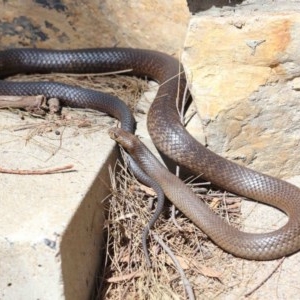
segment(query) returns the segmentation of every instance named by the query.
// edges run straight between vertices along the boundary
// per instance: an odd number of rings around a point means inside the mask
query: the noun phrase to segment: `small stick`
[[[22,108],[26,110],[27,111],[34,112],[38,112],[43,111],[43,110],[46,106],[46,101],[45,97],[41,95],[35,96],[11,96],[1,95],[0,98],[0,108]]]
[[[183,231],[182,227],[179,225],[176,219],[176,209],[175,205],[172,204],[171,209],[171,219],[174,225],[181,231]]]
[[[67,171],[73,168],[73,165],[71,164],[60,167],[57,167],[49,169],[41,170],[23,170],[9,169],[1,168],[0,166],[0,173],[14,174],[19,175],[41,175],[58,173]]]
[[[58,99],[56,98],[50,98],[48,101],[49,113],[52,114],[57,113],[60,109],[60,104]]]
[[[244,295],[245,297],[249,297],[250,296],[262,286],[268,281],[271,277],[278,269],[282,264],[285,258],[286,257],[284,257],[280,259],[278,264],[274,269],[265,279],[249,292]]]
[[[171,218],[172,220],[174,225],[181,231],[182,231],[182,229],[180,225],[178,223],[176,219],[176,208],[174,204],[172,204],[171,211]],[[179,177],[179,174],[180,168],[177,164],[176,169],[176,176]]]
[[[186,277],[184,271],[176,257],[169,247],[165,244],[159,236],[155,234],[153,234],[154,239],[156,240],[167,253],[169,255],[178,271],[179,272],[185,289],[188,296],[188,299],[193,300],[195,300],[194,292],[193,291],[190,283]]]

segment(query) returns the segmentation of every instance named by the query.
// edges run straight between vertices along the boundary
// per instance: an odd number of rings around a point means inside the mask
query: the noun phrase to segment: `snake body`
[[[182,125],[178,112],[181,108],[181,100],[185,83],[185,76],[177,76],[182,73],[182,68],[175,58],[156,51],[124,48],[107,48],[58,51],[37,49],[13,49],[0,52],[0,76],[3,77],[18,73],[46,73],[50,72],[89,73],[129,70],[128,74],[149,77],[161,83],[158,93],[150,109],[148,116],[148,129],[154,143],[158,149],[177,163],[186,167],[196,174],[203,174],[203,178],[228,191],[275,206],[286,213],[289,218],[288,222],[281,228],[273,232],[262,234],[253,234],[241,232],[233,228],[218,218],[194,197],[187,188],[177,189],[181,185],[177,179],[158,164],[148,151],[133,138],[124,134],[129,141],[122,141],[145,172],[152,177],[162,188],[171,201],[188,217],[198,226],[206,232],[219,246],[237,256],[249,259],[266,260],[278,258],[296,252],[300,247],[300,208],[299,204],[300,190],[291,184],[269,176],[264,175],[231,162],[213,153],[190,136]],[[72,88],[58,83],[19,83],[4,81],[0,81],[0,94],[13,95],[30,95],[43,94],[48,97],[57,97],[62,100],[63,104],[75,107],[88,107],[104,111],[119,119],[122,125],[123,131],[134,132],[134,121],[124,104],[118,100],[111,103],[106,97],[101,94],[88,90],[77,88]],[[123,135],[117,132],[118,137]]]

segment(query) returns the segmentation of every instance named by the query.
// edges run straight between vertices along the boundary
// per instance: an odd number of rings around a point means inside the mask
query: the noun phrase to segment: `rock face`
[[[166,0],[157,2],[141,1],[111,1],[107,0],[101,1],[76,1],[66,0],[62,1],[36,0],[24,0],[15,5],[14,1],[1,1],[0,6],[0,48],[28,46],[55,48],[111,47],[118,46],[149,48],[160,50],[172,54],[178,54],[182,47],[185,36],[189,18],[187,3],[183,0],[172,1],[172,14],[170,8],[170,2]]]
[[[300,173],[300,166],[297,157],[299,146],[300,127],[299,88],[300,63],[299,56],[300,12],[287,11],[274,13],[266,11],[262,13],[249,9],[247,16],[238,9],[234,10],[228,9],[225,15],[221,13],[216,15],[205,16],[201,15],[195,16],[191,19],[183,55],[183,62],[189,78],[191,91],[197,106],[198,112],[201,118],[208,146],[223,156],[230,158],[257,170],[280,177],[290,177]]]

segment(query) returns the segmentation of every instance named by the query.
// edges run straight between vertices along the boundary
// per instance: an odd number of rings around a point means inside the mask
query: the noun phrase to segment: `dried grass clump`
[[[20,118],[28,117],[26,123],[13,126],[10,129],[14,131],[21,131],[25,129],[30,129],[26,140],[31,140],[34,136],[43,135],[54,132],[62,133],[66,127],[74,129],[73,134],[76,135],[83,134],[87,135],[99,130],[105,130],[115,122],[104,118],[105,113],[89,109],[69,108],[65,106],[60,114],[54,114],[37,115],[18,109],[9,109],[14,113],[19,114]],[[60,82],[66,84],[87,88],[116,96],[126,103],[133,112],[142,94],[147,89],[147,83],[144,81],[135,77],[131,77],[112,74],[108,76],[103,76],[106,74],[66,74],[53,73],[49,74],[17,75],[7,79],[14,81],[41,81]],[[33,121],[29,122],[29,117]]]
[[[131,76],[122,76],[117,72],[112,73],[98,74],[64,74],[58,73],[44,74],[22,75],[17,75],[7,79],[9,80],[20,81],[51,81],[64,83],[66,84],[88,88],[112,95],[118,97],[124,101],[129,107],[133,111],[136,105],[140,98],[140,96],[147,88],[147,82]]]
[[[142,232],[153,212],[152,202],[155,196],[152,190],[139,183],[122,163],[118,163],[111,171],[112,193],[110,198],[106,200],[108,212],[106,227],[107,245],[104,271],[101,275],[97,299],[186,299],[186,293],[182,282],[182,278],[169,255],[164,251],[154,238],[153,232],[161,238],[179,262],[195,294],[211,296],[215,295],[225,288],[222,283],[224,279],[224,268],[230,268],[230,255],[225,253],[209,241],[207,237],[184,216],[180,212],[176,212],[176,223],[170,217],[170,203],[166,205],[165,212],[156,223],[148,239],[150,256],[152,263],[152,269],[147,266],[142,248],[141,239]],[[240,199],[222,193],[210,191],[208,186],[204,187],[196,183],[190,184],[199,197],[199,201],[204,201],[219,214],[234,223],[239,224]]]

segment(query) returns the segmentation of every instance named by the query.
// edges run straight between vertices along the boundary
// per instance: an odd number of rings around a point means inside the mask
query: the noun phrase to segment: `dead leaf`
[[[207,267],[203,265],[201,265],[200,268],[200,272],[205,276],[209,277],[216,278],[220,279],[222,274],[221,273],[220,271],[217,271],[211,268]]]
[[[119,276],[111,277],[106,280],[107,282],[112,283],[116,283],[122,281],[131,280],[133,278],[140,277],[142,274],[142,272],[138,271],[132,273]]]
[[[184,258],[180,256],[176,256],[176,260],[177,259],[179,263],[182,268],[183,269],[185,270],[190,268],[190,264],[189,266],[187,259]],[[169,265],[173,264],[174,266],[174,263],[170,257],[168,256],[166,260]]]

